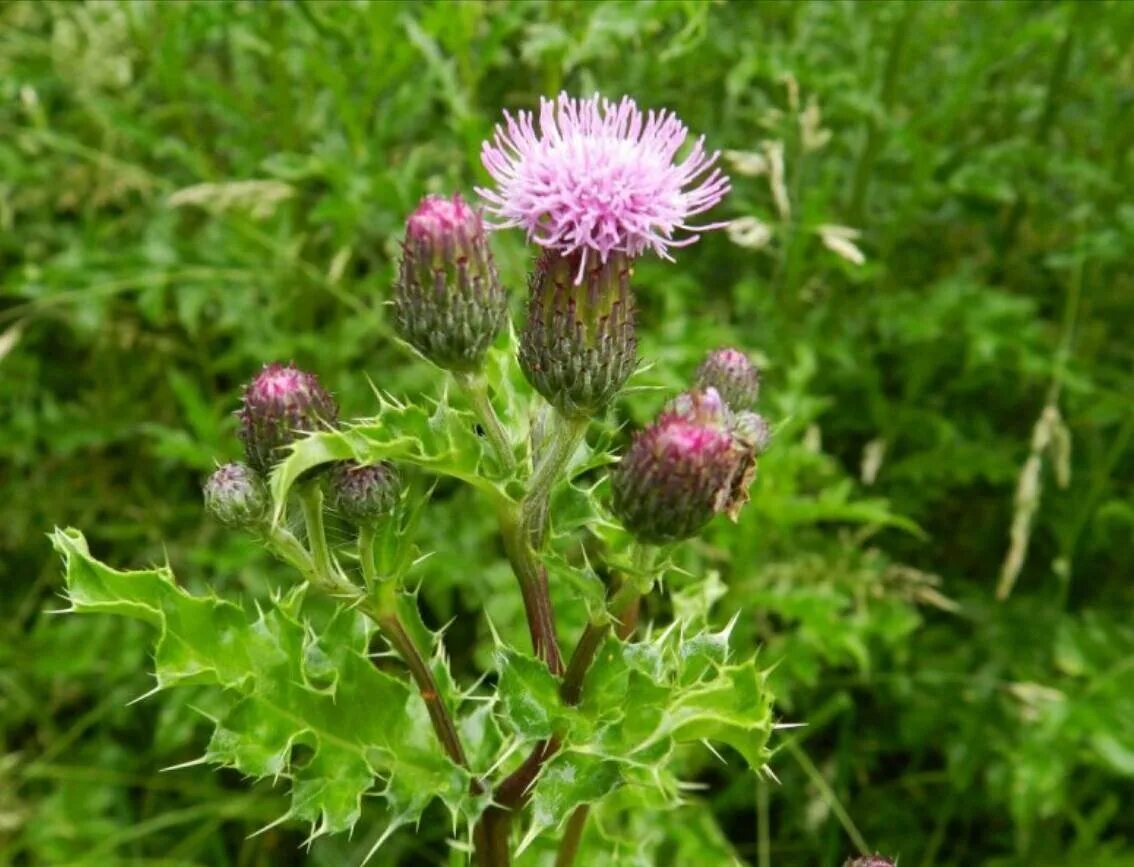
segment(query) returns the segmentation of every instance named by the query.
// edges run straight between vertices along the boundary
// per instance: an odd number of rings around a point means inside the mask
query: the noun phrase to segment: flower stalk
[[[453,375],[469,400],[475,414],[492,448],[502,473],[506,476],[512,475],[516,470],[517,464],[508,434],[501,422],[492,404],[484,377],[481,373],[458,372]]]

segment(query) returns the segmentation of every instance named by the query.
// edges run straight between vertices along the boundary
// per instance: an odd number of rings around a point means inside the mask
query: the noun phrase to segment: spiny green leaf
[[[441,798],[452,812],[474,817],[483,806],[469,795],[470,775],[439,753],[422,699],[407,683],[377,669],[366,656],[372,630],[358,612],[340,610],[318,635],[301,617],[302,591],[291,592],[268,611],[251,618],[239,606],[214,598],[193,597],[176,585],[168,568],[123,572],[114,570],[91,558],[84,537],[75,530],[56,530],[51,539],[66,563],[65,580],[74,611],[115,613],[145,621],[158,629],[155,669],[159,689],[183,683],[213,684],[222,688],[229,707],[218,720],[205,758],[255,777],[282,777],[292,780],[292,803],[287,817],[310,821],[316,834],[349,830],[359,819],[361,800],[383,777],[385,797],[397,822],[413,822],[433,798]],[[438,679],[452,695],[455,691],[446,670]],[[444,661],[434,654],[435,669]]]
[[[579,707],[557,710],[553,698],[542,691],[526,692],[507,709],[511,719],[522,713],[531,730],[544,737],[553,727],[563,740],[562,767],[566,776],[584,760],[595,778],[594,787],[572,789],[560,778],[559,790],[538,801],[547,782],[541,778],[533,796],[543,812],[533,816],[533,829],[559,824],[577,804],[593,801],[627,783],[652,792],[659,803],[677,803],[680,788],[666,768],[670,755],[678,744],[703,741],[724,743],[736,750],[753,770],[763,767],[769,755],[767,745],[772,729],[770,696],[765,684],[766,677],[753,660],[729,665],[728,638],[732,625],[718,632],[703,631],[687,636],[675,625],[650,640],[626,643],[608,635],[588,672]],[[556,714],[577,713],[579,718],[552,724]],[[520,668],[510,659],[511,669]]]
[[[366,465],[389,460],[417,465],[434,473],[459,479],[487,493],[496,500],[506,499],[504,484],[491,481],[484,472],[487,455],[485,442],[476,432],[476,421],[473,414],[455,409],[443,397],[431,410],[416,404],[403,404],[388,396],[379,395],[381,409],[377,416],[347,425],[343,429],[315,433],[296,442],[288,455],[272,472],[271,485],[277,521],[284,513],[288,493],[299,477],[313,468],[332,462],[351,459]]]
[[[559,683],[543,662],[506,647],[500,647],[496,656],[499,674],[498,693],[504,718],[510,728],[525,739],[536,740],[550,738],[555,732],[556,722],[563,717],[565,710],[559,697]]]
[[[557,826],[577,807],[596,802],[622,784],[623,776],[619,762],[573,751],[564,751],[552,758],[542,771],[532,797],[531,824],[520,847],[521,851],[545,829]]]

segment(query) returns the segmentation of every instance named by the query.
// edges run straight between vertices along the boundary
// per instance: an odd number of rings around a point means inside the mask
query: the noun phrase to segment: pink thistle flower
[[[498,186],[494,189],[477,188],[488,214],[496,218],[493,228],[521,227],[535,244],[567,254],[580,251],[580,280],[589,254],[597,254],[604,263],[613,251],[635,257],[650,249],[664,259],[673,261],[668,249],[693,244],[701,233],[727,224],[689,225],[689,218],[709,210],[729,191],[729,180],[716,166],[719,152],[706,153],[703,136],[695,141],[685,158],[677,163],[674,158],[688,136],[687,127],[669,110],[642,112],[629,96],[616,103],[597,96],[579,101],[562,92],[556,100],[541,99],[537,133],[533,112],[505,113],[505,123],[496,127],[492,140],[482,145],[482,162]],[[678,231],[691,234],[675,238]]]

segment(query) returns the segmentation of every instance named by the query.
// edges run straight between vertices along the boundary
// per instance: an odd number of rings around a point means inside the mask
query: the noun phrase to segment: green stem
[[[579,704],[586,674],[596,655],[617,617],[632,606],[643,594],[637,579],[625,580],[608,603],[606,612],[591,620],[587,625],[571,657],[560,688],[560,695],[565,704],[574,705]]]
[[[512,475],[518,466],[507,434],[491,402],[483,374],[455,373],[454,377],[468,398],[477,417],[493,449],[504,475]]]
[[[546,569],[531,546],[521,515],[521,507],[510,504],[502,507],[499,518],[502,538],[507,556],[519,584],[527,618],[534,654],[545,662],[553,674],[560,674],[563,669],[562,657],[559,649]]]
[[[757,867],[771,867],[770,824],[770,801],[769,784],[763,775],[759,775],[757,781]]]
[[[575,809],[568,822],[554,863],[555,867],[571,867],[575,860],[589,813],[589,805],[584,804]]]
[[[585,434],[589,422],[588,418],[566,417],[557,411],[550,413],[550,430],[538,456],[522,505],[522,517],[527,535],[537,549],[542,546],[548,508],[552,489],[565,470],[568,462]]]
[[[379,581],[374,561],[374,547],[376,532],[374,525],[361,526],[358,535],[358,548],[360,567],[363,577],[365,586],[369,594],[374,593]]]
[[[275,555],[286,562],[294,568],[307,580],[314,580],[317,576],[314,562],[306,549],[298,539],[287,529],[277,526],[272,526],[263,531],[263,540]]]
[[[784,745],[787,750],[796,760],[810,781],[814,785],[853,843],[862,855],[866,855],[872,851],[826,779],[798,744],[793,740],[787,740]]]
[[[425,704],[436,733],[450,759],[459,766],[468,769],[468,763],[458,732],[445,704],[431,669],[395,612],[389,612],[378,616],[375,620],[383,635],[406,664]]]
[[[316,571],[326,580],[333,580],[338,574],[338,568],[334,562],[327,542],[323,517],[323,493],[318,480],[312,480],[298,486],[298,492],[308,536],[308,542]]]

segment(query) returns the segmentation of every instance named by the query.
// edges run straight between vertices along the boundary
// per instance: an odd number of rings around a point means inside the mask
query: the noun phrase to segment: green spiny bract
[[[628,530],[643,542],[658,544],[677,541],[696,535],[716,514],[727,513],[733,518],[746,500],[748,483],[755,469],[754,449],[734,436],[729,426],[729,414],[715,388],[688,392],[671,402],[655,421],[638,434],[612,475],[613,510]]]
[[[507,296],[501,286],[481,217],[458,193],[451,198],[427,196],[408,219],[399,275],[394,294],[394,324],[398,334],[432,362],[448,370],[466,372],[480,369],[485,353],[502,329],[507,311]]]
[[[331,473],[329,488],[333,506],[342,517],[352,523],[361,526],[372,525],[393,511],[397,504],[401,489],[400,476],[390,463],[362,465],[352,461],[339,463]]]
[[[536,390],[563,414],[572,417],[589,417],[600,413],[616,395],[636,366],[635,310],[630,283],[632,272],[630,260],[621,253],[612,253],[605,262],[587,266],[579,253],[566,255],[548,250],[541,258],[531,279],[527,321],[521,336],[519,359],[526,377]]]
[[[735,348],[723,347],[712,351],[707,355],[697,370],[695,381],[696,386],[700,388],[715,388],[728,407],[737,412],[750,409],[754,406],[759,394],[759,372],[746,354]]]
[[[338,406],[315,375],[301,370],[292,365],[285,366],[274,363],[266,365],[245,389],[242,409],[238,414],[241,422],[240,437],[244,445],[248,463],[259,473],[268,473],[275,462],[283,457],[281,450],[306,434],[337,423]]]
[[[225,525],[238,528],[254,527],[264,522],[269,512],[270,500],[266,485],[260,476],[243,463],[233,462],[222,465],[208,478],[203,489],[206,509]]]

